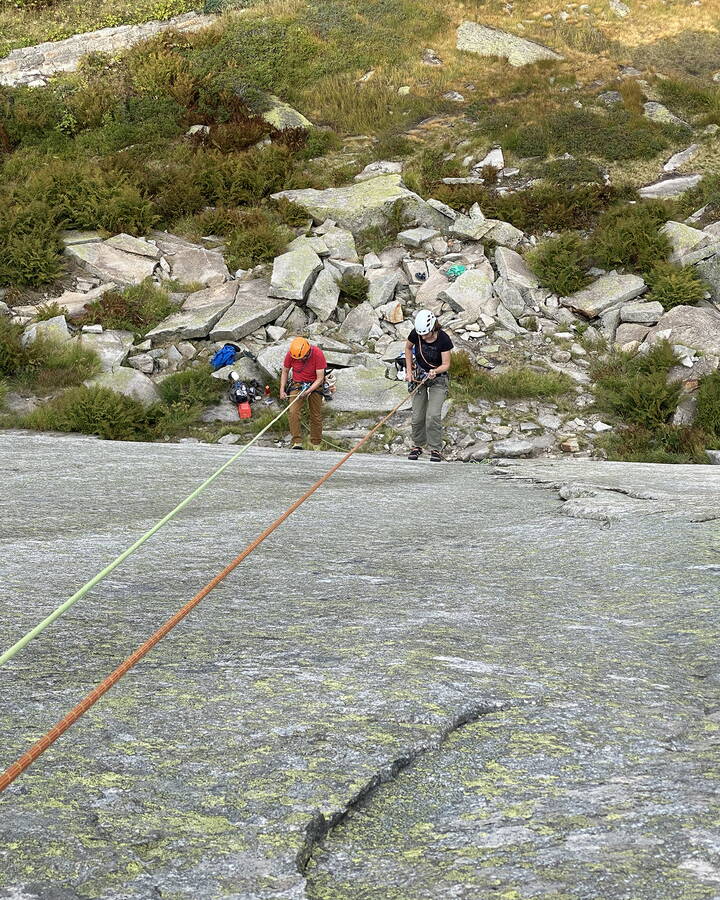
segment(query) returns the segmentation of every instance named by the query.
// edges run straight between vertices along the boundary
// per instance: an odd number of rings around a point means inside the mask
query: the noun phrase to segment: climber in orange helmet
[[[309,409],[311,446],[313,450],[320,450],[322,441],[322,391],[327,363],[323,352],[319,347],[311,345],[308,340],[302,337],[295,337],[291,343],[282,365],[280,385],[280,399],[294,399],[302,391],[306,396]],[[301,400],[289,407],[288,416],[293,450],[303,450],[300,421],[300,406],[305,401]]]

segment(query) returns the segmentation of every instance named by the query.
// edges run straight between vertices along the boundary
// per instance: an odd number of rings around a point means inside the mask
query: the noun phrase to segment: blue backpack
[[[211,360],[211,365],[214,370],[217,370],[233,363],[234,363],[238,352],[238,348],[232,344],[227,343],[215,353]]]

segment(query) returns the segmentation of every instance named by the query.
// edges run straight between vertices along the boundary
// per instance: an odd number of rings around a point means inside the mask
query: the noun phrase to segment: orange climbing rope
[[[399,403],[382,419],[349,451],[239,554],[235,559],[202,588],[199,592],[170,618],[147,640],[25,753],[0,775],[0,793],[4,790],[34,762],[61,736],[178,624],[220,583],[319,488],[359,449],[379,430],[423,384],[419,384],[412,392]]]

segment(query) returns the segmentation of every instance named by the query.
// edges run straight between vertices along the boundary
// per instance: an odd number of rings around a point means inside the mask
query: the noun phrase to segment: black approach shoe
[[[304,450],[304,448],[302,444],[293,444],[291,449],[294,450]]]
[[[444,458],[439,451],[432,450],[430,456],[430,462],[439,462],[444,461]]]
[[[418,447],[414,447],[407,456],[408,460],[417,461],[422,454],[422,448]]]

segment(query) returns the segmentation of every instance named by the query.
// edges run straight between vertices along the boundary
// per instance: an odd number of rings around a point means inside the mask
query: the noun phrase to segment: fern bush
[[[340,280],[340,299],[354,307],[367,300],[369,288],[369,282],[363,275],[349,273],[345,273]]]
[[[96,435],[104,439],[117,440],[147,440],[153,436],[152,423],[147,411],[137,400],[118,394],[106,388],[81,386],[72,388],[26,416],[22,423],[27,427],[39,430],[48,430]]]
[[[667,374],[670,368],[679,362],[669,342],[659,342],[646,354],[636,354],[614,351],[590,369],[598,408],[624,422],[652,430],[665,425],[676,409],[681,390],[681,383],[667,384]]]
[[[131,331],[137,334],[144,334],[176,310],[169,296],[164,290],[156,287],[149,278],[138,285],[129,287],[124,290],[115,290],[108,292],[88,305],[82,317],[78,320],[79,324],[100,324],[105,329],[115,329]]]
[[[609,209],[601,216],[596,230],[591,240],[591,253],[599,265],[607,269],[625,269],[641,273],[649,273],[657,264],[666,260],[671,250],[671,246],[667,238],[657,230],[667,219],[668,212],[661,202],[619,206]]]
[[[695,424],[714,438],[716,445],[720,440],[720,373],[716,372],[701,380],[698,392],[698,401]]]
[[[667,263],[658,263],[646,277],[646,279],[651,289],[647,300],[661,302],[665,312],[678,305],[693,305],[704,298],[707,288],[692,266],[683,268]]]
[[[181,404],[187,406],[204,406],[216,402],[225,387],[224,383],[219,379],[213,377],[211,373],[205,368],[191,368],[171,375],[160,383],[158,387],[163,402],[169,406]]]
[[[248,210],[242,215],[240,225],[230,234],[224,251],[229,269],[248,269],[260,263],[269,262],[282,253],[293,236],[289,228],[280,224],[262,209]]]
[[[530,267],[540,280],[541,284],[561,296],[567,296],[585,287],[591,281],[586,272],[588,265],[587,243],[576,233],[567,232],[556,237],[541,242],[536,249],[530,252],[527,257]]]

